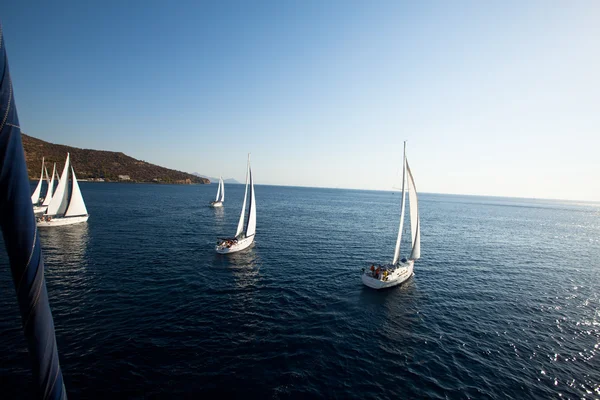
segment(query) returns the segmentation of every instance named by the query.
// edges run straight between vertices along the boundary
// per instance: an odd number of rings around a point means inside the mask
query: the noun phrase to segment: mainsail
[[[56,164],[54,164],[52,176],[48,185],[48,188],[46,196],[43,203],[43,206],[48,206],[53,196],[54,190],[54,179],[56,172]],[[48,176],[47,172],[46,170],[46,175]]]
[[[39,201],[40,196],[41,192],[43,179],[44,173],[44,157],[42,160],[42,169],[40,178],[36,188],[34,192],[31,197],[32,204],[37,204]]]
[[[242,232],[243,231],[246,203],[248,191],[249,173],[250,167],[249,163],[249,159],[248,158],[248,162],[246,178],[246,184],[244,197],[241,214],[240,213],[240,218],[238,224],[235,237],[237,238]]]
[[[403,168],[402,177],[402,184],[401,207],[400,224],[398,233],[392,265],[394,265],[398,262],[400,254],[400,247],[402,236],[404,220],[405,212],[405,193],[406,171],[406,142],[404,142]]]
[[[221,176],[220,178],[221,194],[219,201],[223,202],[224,200],[224,182]]]
[[[420,220],[418,210],[418,204],[417,193],[414,179],[407,160],[405,161],[408,174],[409,197],[410,219],[411,230],[412,248],[411,254],[409,258],[413,260],[420,258]]]
[[[68,203],[67,204],[68,197],[68,189],[67,191],[70,159],[70,155],[68,153],[64,168],[58,185],[56,190],[46,212],[47,216],[61,215],[65,213]]]
[[[218,185],[218,189],[217,194],[215,200],[215,202],[218,202],[220,198],[221,192],[221,185],[222,179],[220,179]]]
[[[250,166],[249,165],[250,187],[250,197],[249,212],[246,231],[246,237],[254,236],[256,227],[256,213],[255,196],[252,173]]]
[[[58,174],[58,171],[56,171],[56,174],[57,186],[60,182],[60,178]],[[56,167],[56,163],[55,162],[54,168]]]
[[[71,166],[72,178],[72,192],[70,201],[66,212],[65,217],[75,216],[79,216],[88,215],[87,211],[73,168]]]
[[[50,185],[50,179],[47,168],[46,168],[44,164],[44,172],[46,177],[46,181],[49,188]]]

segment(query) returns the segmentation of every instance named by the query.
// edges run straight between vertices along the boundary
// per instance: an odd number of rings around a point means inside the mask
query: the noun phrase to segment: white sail
[[[51,201],[46,212],[47,216],[61,215],[65,213],[68,203],[67,201],[68,197],[68,189],[67,191],[70,159],[70,155],[68,154],[62,174],[59,183]]]
[[[221,196],[219,201],[224,202],[224,191],[225,193],[224,186],[224,182],[221,176],[220,178],[221,192]]]
[[[250,186],[250,197],[249,212],[247,225],[246,232],[246,237],[254,236],[256,227],[256,210],[255,195],[253,183],[253,178],[251,169],[249,166]]]
[[[217,194],[215,200],[217,202],[219,201],[221,190],[221,180],[220,178],[218,185],[218,189]]]
[[[48,206],[53,196],[54,188],[54,179],[56,171],[56,164],[54,164],[52,176],[48,185],[48,188],[46,196],[43,203],[44,206]],[[48,176],[47,172],[46,170],[46,175]]]
[[[415,182],[407,160],[405,161],[408,175],[409,197],[410,217],[412,249],[409,259],[414,260],[420,258],[420,222],[418,210],[418,202]]]
[[[44,173],[44,159],[43,157],[42,164],[42,169],[40,178],[35,190],[34,191],[31,197],[32,204],[37,204],[39,201],[40,196],[41,192],[43,179]]]
[[[57,186],[60,182],[60,178],[58,174],[58,171],[56,171],[56,174]],[[56,168],[56,163],[54,165]]]
[[[402,177],[402,184],[401,207],[400,224],[397,239],[392,265],[394,265],[398,262],[400,254],[400,247],[402,236],[405,212],[405,193],[406,171],[406,142],[404,142],[403,168]]]
[[[46,177],[46,181],[49,188],[50,185],[50,179],[47,168],[44,165],[44,172]]]
[[[77,216],[83,216],[88,214],[87,211],[73,168],[71,166],[72,178],[72,189],[71,198],[66,212],[64,217]]]
[[[244,225],[244,220],[246,204],[247,197],[248,191],[249,168],[249,160],[248,158],[248,162],[246,178],[246,184],[244,197],[241,214],[240,213],[240,218],[238,224],[235,237],[237,237],[242,233]]]

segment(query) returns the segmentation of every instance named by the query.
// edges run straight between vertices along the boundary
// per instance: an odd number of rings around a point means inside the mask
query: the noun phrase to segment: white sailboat
[[[365,269],[362,274],[362,282],[367,286],[376,289],[381,289],[398,285],[409,279],[413,274],[414,262],[420,258],[420,222],[418,210],[418,202],[415,182],[406,158],[406,142],[404,142],[402,185],[401,208],[400,224],[392,263],[385,265],[371,265],[371,269]],[[411,241],[412,247],[410,255],[408,259],[404,258],[400,259],[400,247],[402,236],[405,212],[405,185],[407,181],[408,183],[410,213]]]
[[[89,216],[76,178],[74,170],[70,165],[70,155],[68,154],[62,174],[57,187],[47,208],[46,212],[42,216],[38,218],[38,227],[43,227],[69,225],[88,221]],[[70,194],[70,199],[69,196],[69,171],[72,175],[72,182]]]
[[[256,208],[255,195],[253,183],[253,178],[250,163],[250,154],[248,157],[245,193],[240,217],[235,237],[231,238],[220,238],[216,247],[217,254],[227,254],[237,252],[245,249],[253,243],[256,229]],[[248,189],[250,189],[248,213],[246,221],[246,227],[244,230],[244,224],[246,207],[246,203],[248,196]]]
[[[41,192],[43,183],[44,175],[44,157],[42,160],[42,166],[40,178],[38,183],[31,197],[33,208],[34,214],[44,213],[45,209],[40,203],[43,198],[41,198]]]
[[[215,201],[211,202],[211,206],[214,207],[221,207],[223,206],[224,198],[224,182],[222,178],[223,177],[220,177],[218,187],[218,189]]]

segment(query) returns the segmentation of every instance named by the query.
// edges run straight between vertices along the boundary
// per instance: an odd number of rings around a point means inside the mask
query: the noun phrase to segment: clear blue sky
[[[397,184],[403,139],[407,139],[409,159],[420,191],[591,200],[600,200],[600,1],[476,1],[374,2],[360,1],[188,2],[119,1],[87,2],[2,2],[0,9],[22,130],[47,141],[81,147],[119,151],[150,162],[184,171],[244,179],[246,152],[251,152],[257,183],[389,190]]]

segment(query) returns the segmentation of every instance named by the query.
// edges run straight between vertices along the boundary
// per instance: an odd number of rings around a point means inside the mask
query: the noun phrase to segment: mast
[[[245,213],[246,203],[248,191],[249,176],[250,164],[250,152],[248,155],[247,169],[246,178],[246,184],[244,198],[241,212],[235,237],[237,238],[242,232],[243,230]]]
[[[396,265],[399,259],[400,251],[400,247],[402,236],[405,212],[405,192],[406,170],[406,141],[404,141],[403,165],[402,180],[401,210],[399,230],[398,233],[392,265]]]

